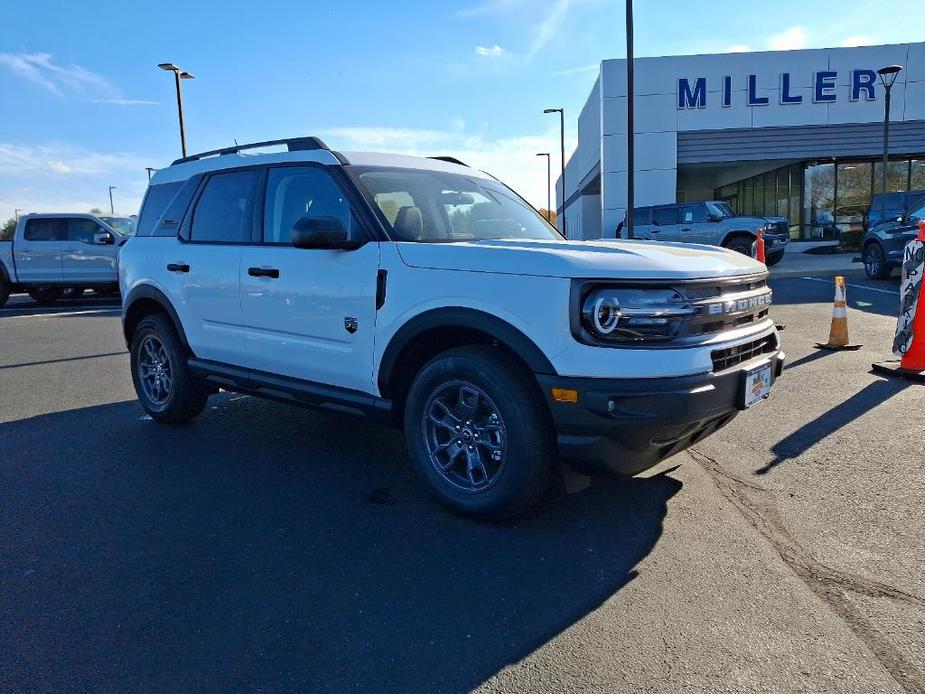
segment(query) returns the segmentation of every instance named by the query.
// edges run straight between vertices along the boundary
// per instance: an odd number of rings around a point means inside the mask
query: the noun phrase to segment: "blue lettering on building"
[[[752,74],[748,76],[748,92],[747,105],[751,106],[766,105],[770,102],[768,97],[761,97],[757,96],[757,75]]]
[[[678,96],[678,109],[691,108],[704,108],[706,105],[706,77],[700,77],[695,80],[695,84],[692,91],[688,80],[684,78],[679,79]]]
[[[707,77],[697,77],[692,79],[686,78],[678,78],[678,109],[702,109],[706,107],[708,90]],[[855,69],[851,71],[850,92],[851,102],[876,100],[877,73],[873,70],[865,69]],[[833,103],[837,101],[837,84],[838,72],[834,70],[821,70],[814,73],[812,83],[813,103]],[[792,74],[788,72],[780,73],[779,90],[779,103],[783,105],[798,105],[805,101],[798,87],[793,86]],[[758,76],[750,73],[747,77],[746,90],[746,105],[751,106],[761,106],[768,105],[770,101],[768,96],[760,95],[758,87]],[[722,77],[721,103],[722,107],[731,107],[733,100],[733,76]]]
[[[872,70],[857,69],[852,71],[852,76],[851,101],[859,101],[862,90],[865,94],[865,100],[875,100],[875,85],[877,78],[877,73]]]
[[[836,71],[827,70],[816,72],[814,76],[814,102],[819,103],[830,103],[835,102],[837,97],[835,91],[837,75]]]
[[[802,95],[791,93],[791,74],[786,72],[781,74],[780,91],[780,102],[782,105],[793,104],[798,104],[802,103],[803,99]]]

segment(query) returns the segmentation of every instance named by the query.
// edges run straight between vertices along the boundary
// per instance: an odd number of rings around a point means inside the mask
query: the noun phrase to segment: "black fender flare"
[[[754,241],[757,237],[756,233],[754,231],[750,231],[746,229],[741,229],[739,230],[734,230],[726,233],[720,243],[721,246],[725,247],[727,242],[734,236],[747,235]]]
[[[14,284],[11,280],[11,276],[4,263],[0,260],[0,281],[11,285]]]
[[[157,288],[150,285],[140,285],[132,289],[124,300],[122,318],[124,334],[127,346],[131,347],[131,342],[127,320],[132,311],[132,307],[140,300],[150,300],[158,304],[170,318],[184,347],[189,351],[190,347],[181,322],[177,313],[167,296]]]
[[[512,349],[527,365],[535,373],[555,375],[556,371],[552,364],[540,348],[522,332],[503,319],[480,310],[461,307],[444,307],[426,311],[412,318],[393,335],[383,354],[378,371],[378,384],[382,393],[390,393],[390,383],[399,357],[407,346],[420,335],[431,329],[444,327],[473,329],[492,336]]]

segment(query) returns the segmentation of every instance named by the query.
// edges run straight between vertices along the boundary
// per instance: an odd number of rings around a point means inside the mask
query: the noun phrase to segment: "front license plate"
[[[748,371],[745,376],[744,389],[744,407],[748,408],[769,396],[771,387],[772,366],[769,362]]]

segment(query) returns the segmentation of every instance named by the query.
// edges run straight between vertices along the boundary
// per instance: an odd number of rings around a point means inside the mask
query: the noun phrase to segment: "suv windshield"
[[[113,228],[121,234],[127,236],[133,236],[135,233],[135,220],[127,217],[101,216],[98,218]]]
[[[358,167],[352,170],[360,188],[388,223],[392,238],[397,241],[438,242],[477,241],[495,239],[528,239],[549,240],[562,238],[539,214],[503,184],[493,180],[460,174],[426,170],[386,167]]]
[[[736,217],[735,213],[729,204],[725,202],[710,202],[708,204],[713,214],[720,218],[727,218]]]

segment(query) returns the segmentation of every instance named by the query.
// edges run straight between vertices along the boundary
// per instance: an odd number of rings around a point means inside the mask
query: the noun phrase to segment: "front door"
[[[116,283],[116,258],[118,251],[115,235],[105,229],[95,220],[89,217],[75,217],[67,220],[67,234],[62,246],[62,274],[65,281],[72,281],[76,283]],[[107,233],[114,243],[100,243]]]
[[[706,204],[701,203],[682,206],[679,211],[679,240],[686,243],[717,244],[720,240],[715,238],[718,226],[714,223],[709,221],[709,214]]]
[[[309,381],[367,392],[373,392],[372,364],[376,317],[376,292],[379,257],[379,243],[369,242],[355,250],[299,249],[289,244],[292,225],[302,217],[335,217],[341,220],[354,240],[365,235],[341,189],[322,166],[277,166],[268,170],[261,244],[245,247],[240,270],[242,318],[246,337],[247,367]]]
[[[13,244],[15,265],[18,278],[22,283],[60,283],[62,279],[61,247],[67,231],[67,219],[58,217],[27,219],[22,239],[15,239]]]

